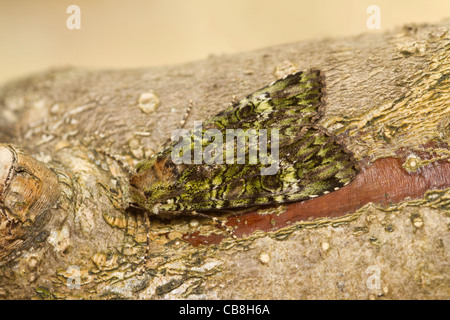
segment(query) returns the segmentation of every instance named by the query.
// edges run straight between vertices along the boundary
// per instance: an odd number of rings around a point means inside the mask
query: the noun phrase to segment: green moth
[[[319,70],[309,70],[289,75],[257,91],[231,106],[204,123],[197,123],[191,132],[184,130],[172,136],[172,142],[150,158],[140,163],[130,179],[131,203],[145,209],[148,213],[171,217],[177,214],[218,209],[226,209],[307,200],[336,190],[350,182],[357,174],[356,161],[337,138],[315,123],[322,117],[325,105],[325,77]]]

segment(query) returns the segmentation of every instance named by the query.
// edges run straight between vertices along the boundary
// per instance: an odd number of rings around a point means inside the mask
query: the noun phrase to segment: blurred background
[[[408,23],[436,23],[450,16],[450,0],[307,0],[132,0],[128,1],[110,0],[18,0],[14,1],[0,0],[0,84],[50,67],[75,66],[90,68],[130,68],[182,63],[202,59],[212,54],[216,55],[240,52],[281,44],[315,38],[349,36],[367,32],[379,32]],[[71,4],[79,6],[81,13],[81,29],[69,30],[65,21],[72,15],[66,11]],[[380,7],[381,29],[370,30],[365,22],[371,14],[366,11],[371,4]]]

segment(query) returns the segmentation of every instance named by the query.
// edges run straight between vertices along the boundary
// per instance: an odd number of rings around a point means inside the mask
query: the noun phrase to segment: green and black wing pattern
[[[271,165],[266,163],[249,163],[250,143],[241,146],[247,162],[223,163],[214,162],[209,164],[180,163],[176,165],[172,159],[173,152],[178,142],[173,142],[151,158],[141,163],[130,181],[132,202],[152,213],[196,211],[244,207],[254,205],[264,205],[305,200],[331,192],[349,183],[357,174],[356,163],[352,156],[338,140],[324,129],[315,124],[322,114],[325,103],[325,78],[319,70],[309,70],[290,75],[259,90],[221,112],[205,123],[201,130],[202,134],[211,129],[221,133],[224,143],[229,130],[248,132],[250,130],[261,130],[267,132],[267,146],[269,158],[273,159],[270,151],[275,142],[272,133],[278,131],[278,159],[275,171],[270,174],[262,174],[263,170]],[[203,138],[200,143],[205,150],[217,140]],[[224,157],[225,153],[211,153],[215,157]],[[237,160],[238,150],[231,150]],[[233,147],[237,148],[239,144],[235,143]]]

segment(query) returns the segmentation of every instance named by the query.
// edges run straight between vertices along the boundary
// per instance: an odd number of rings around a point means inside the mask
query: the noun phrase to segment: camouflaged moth
[[[289,75],[255,92],[221,112],[205,123],[200,129],[196,128],[190,133],[188,141],[180,149],[180,141],[176,140],[170,143],[155,155],[139,164],[135,174],[130,178],[131,203],[144,209],[150,214],[158,214],[164,217],[172,217],[179,213],[200,212],[215,209],[226,209],[307,200],[336,190],[350,182],[358,174],[355,160],[337,138],[315,124],[322,115],[325,104],[325,77],[319,70],[309,70]],[[251,137],[247,137],[248,143],[222,144],[232,148],[220,153],[222,146],[219,141],[225,141],[230,129],[238,132],[236,139],[252,130],[266,131],[266,147],[270,150],[276,142],[276,148],[268,158],[272,158],[277,151],[276,170],[269,174],[263,174],[264,169],[270,167],[274,162],[255,161],[252,146]],[[195,158],[196,146],[200,146],[204,152],[203,160],[207,150],[212,157],[210,161],[198,161],[201,157],[191,163],[174,159],[173,154]],[[232,154],[238,160],[245,156],[245,162],[237,161],[231,163],[224,158]],[[275,142],[273,133],[277,133]]]

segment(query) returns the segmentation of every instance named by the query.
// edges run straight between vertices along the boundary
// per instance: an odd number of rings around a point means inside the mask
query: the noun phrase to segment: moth
[[[182,144],[179,136],[150,158],[139,164],[130,179],[131,204],[145,209],[149,215],[155,214],[165,217],[172,217],[185,213],[210,211],[216,209],[229,209],[307,200],[336,190],[352,181],[359,170],[352,155],[336,137],[316,124],[324,112],[326,96],[324,74],[319,70],[312,69],[291,74],[266,86],[227,108],[182,137]]]

